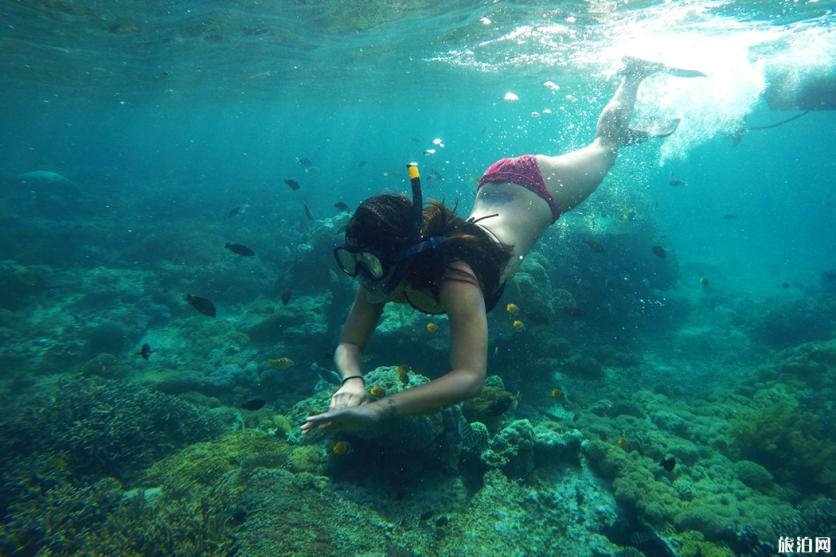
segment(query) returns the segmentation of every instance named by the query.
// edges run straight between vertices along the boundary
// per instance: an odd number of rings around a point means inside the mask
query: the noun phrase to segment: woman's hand
[[[381,416],[379,405],[375,404],[362,404],[364,405],[347,407],[308,417],[301,427],[303,433],[307,434],[315,429],[322,430],[328,433],[342,431],[351,432],[370,428],[380,422]]]
[[[342,385],[332,396],[329,409],[332,411],[361,405],[367,401],[368,397],[363,381],[358,379],[351,379]]]

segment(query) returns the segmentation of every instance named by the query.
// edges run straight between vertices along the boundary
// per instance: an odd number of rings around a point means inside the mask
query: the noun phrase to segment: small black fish
[[[216,317],[216,309],[213,303],[208,299],[187,294],[185,300],[198,311],[203,314],[212,317]]]
[[[438,180],[444,180],[443,176],[439,171],[435,169],[431,169],[430,172],[430,176],[433,177]]]
[[[253,251],[249,248],[243,245],[239,244],[226,243],[224,247],[237,254],[246,257],[255,255]]]
[[[267,403],[264,399],[256,397],[248,400],[241,404],[240,408],[250,411],[255,411],[261,409]]]
[[[659,465],[664,469],[669,472],[673,471],[676,465],[676,460],[673,456],[669,456],[660,460]]]
[[[281,299],[282,303],[286,306],[290,300],[292,296],[292,293],[290,289],[284,289],[281,295]]]
[[[145,360],[148,360],[151,353],[152,353],[152,349],[148,343],[146,343],[142,345],[141,350],[136,354],[140,356]]]
[[[229,218],[241,215],[243,215],[248,207],[248,205],[244,205],[240,206],[237,206],[233,208],[229,211],[228,216]]]
[[[672,179],[668,182],[671,186],[678,187],[687,185],[687,181],[680,179]]]
[[[297,158],[297,162],[302,166],[305,167],[309,167],[314,165],[313,161],[306,157],[300,157],[302,158]]]
[[[781,285],[782,288],[786,289],[790,288],[790,284],[786,282],[783,282]]]
[[[666,250],[662,247],[658,245],[653,245],[651,249],[653,254],[660,258],[665,258],[667,254],[666,255]]]
[[[284,182],[294,191],[300,190],[300,186],[299,182],[293,179],[284,179]]]
[[[737,218],[737,216],[736,214],[728,213],[730,214],[725,214],[723,215],[723,219],[728,220],[732,220]]]
[[[366,166],[367,162],[368,161],[363,160],[361,161],[359,161],[359,166],[362,167]]]
[[[303,203],[305,214],[309,220],[313,221],[315,220],[312,212],[306,203],[303,202]]]
[[[339,201],[334,204],[334,208],[342,212],[347,212],[350,210],[347,204],[341,201]]]

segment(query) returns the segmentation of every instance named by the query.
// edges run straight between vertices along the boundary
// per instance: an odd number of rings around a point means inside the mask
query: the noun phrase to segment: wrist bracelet
[[[363,377],[360,375],[353,375],[355,376],[350,376],[343,379],[341,383],[341,385],[344,385],[348,380],[357,378],[361,379],[361,380],[365,386],[365,383]]]

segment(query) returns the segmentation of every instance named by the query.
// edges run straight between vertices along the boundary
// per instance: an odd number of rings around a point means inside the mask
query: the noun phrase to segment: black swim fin
[[[651,130],[641,130],[632,128],[628,128],[623,144],[624,146],[635,145],[643,143],[650,139],[657,138],[667,137],[673,134],[678,127],[681,119],[673,119],[665,121]]]

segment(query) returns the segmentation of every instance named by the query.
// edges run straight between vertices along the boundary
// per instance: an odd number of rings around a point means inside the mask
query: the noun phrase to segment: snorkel
[[[412,245],[402,250],[397,254],[395,263],[390,275],[383,284],[383,293],[387,296],[393,292],[408,274],[410,260],[416,255],[435,248],[446,240],[446,236],[433,236],[424,240],[421,231],[421,227],[423,219],[423,197],[419,171],[417,162],[407,163],[407,174],[410,181],[412,194],[412,220],[409,238]]]

